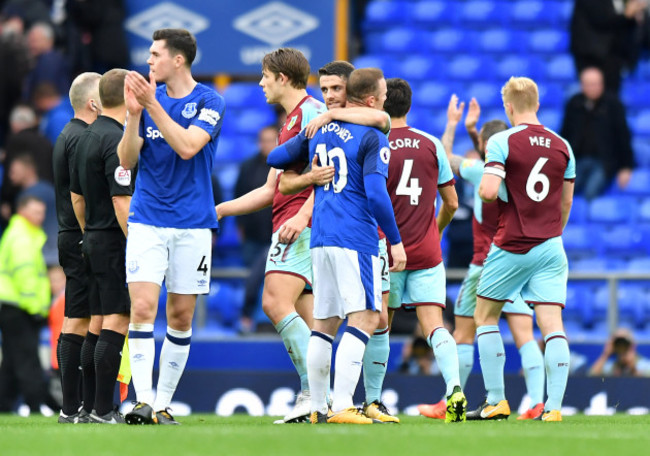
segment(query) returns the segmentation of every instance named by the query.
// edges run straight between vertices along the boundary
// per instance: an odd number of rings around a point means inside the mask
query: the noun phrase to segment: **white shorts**
[[[350,313],[368,310],[380,312],[382,307],[381,267],[379,257],[344,248],[328,246],[312,248],[314,308],[314,319],[322,319],[337,317],[343,319]]]
[[[211,270],[212,236],[210,229],[188,229],[166,228],[137,223],[129,223],[126,252],[126,263],[127,283],[138,282],[147,282],[162,285],[164,279],[168,292],[180,294],[205,294],[209,293]]]

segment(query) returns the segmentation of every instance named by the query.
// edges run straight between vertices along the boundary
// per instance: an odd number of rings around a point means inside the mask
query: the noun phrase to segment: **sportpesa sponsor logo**
[[[147,127],[146,132],[146,137],[154,140],[159,138],[164,139],[162,133],[158,130],[150,126],[151,127]]]

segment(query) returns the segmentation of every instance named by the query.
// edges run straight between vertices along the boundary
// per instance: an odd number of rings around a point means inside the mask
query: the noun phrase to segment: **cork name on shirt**
[[[551,138],[547,138],[542,136],[530,136],[529,138],[531,146],[539,146],[549,148],[551,147]]]
[[[324,134],[328,132],[333,132],[340,137],[343,142],[345,143],[354,138],[350,131],[346,129],[335,123],[328,123],[321,128],[321,132]]]
[[[404,138],[405,139],[399,138],[394,141],[389,142],[390,147],[392,150],[396,150],[399,148],[410,148],[419,149],[420,139]]]

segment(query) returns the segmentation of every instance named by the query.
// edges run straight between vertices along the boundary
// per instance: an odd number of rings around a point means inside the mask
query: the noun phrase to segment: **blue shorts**
[[[390,283],[389,262],[386,239],[379,239],[379,256],[381,267],[381,278],[382,294],[389,293],[390,289]]]
[[[295,242],[288,244],[280,243],[278,239],[278,232],[273,233],[271,246],[268,253],[266,265],[265,275],[271,273],[280,273],[292,275],[300,278],[305,281],[307,288],[311,288],[312,282],[312,263],[310,247],[310,242],[311,228],[306,227]]]
[[[519,294],[528,305],[547,304],[565,306],[566,300],[568,273],[568,264],[561,238],[557,237],[547,240],[533,248],[525,254],[517,254],[506,251],[493,244],[485,261],[477,291],[477,296],[494,301],[507,301],[514,302]]]
[[[477,288],[483,267],[472,264],[470,264],[467,274],[461,286],[455,305],[454,312],[455,316],[466,317],[473,317],[476,306],[476,300]],[[520,295],[512,302],[506,302],[501,312],[509,314],[522,314],[532,316],[534,311],[524,302]]]
[[[398,309],[402,307],[408,308],[421,305],[433,305],[446,308],[446,274],[443,262],[432,268],[420,270],[406,270],[399,272],[390,273],[390,284],[389,309]]]

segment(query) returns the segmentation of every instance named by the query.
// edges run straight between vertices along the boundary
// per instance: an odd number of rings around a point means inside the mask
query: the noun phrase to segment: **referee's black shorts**
[[[70,318],[90,318],[90,310],[87,269],[82,254],[82,248],[81,243],[83,236],[81,231],[65,231],[58,234],[58,242],[59,262],[63,269],[66,279],[65,297],[64,316]]]
[[[96,315],[126,314],[130,313],[130,300],[126,280],[125,258],[126,238],[121,230],[85,231],[83,246],[83,251],[90,277],[89,282],[95,284],[96,290],[90,290],[91,314]]]

